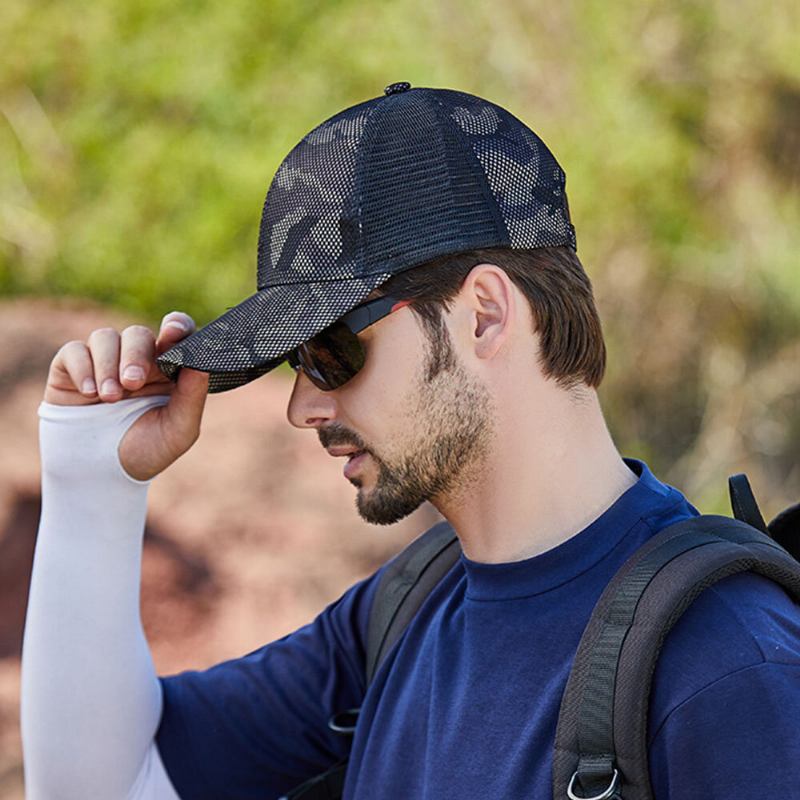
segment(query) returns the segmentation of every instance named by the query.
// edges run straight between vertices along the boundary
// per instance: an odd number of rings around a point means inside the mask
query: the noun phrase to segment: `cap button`
[[[411,88],[411,84],[407,82],[398,82],[387,85],[384,90],[384,94],[387,96],[404,92]]]

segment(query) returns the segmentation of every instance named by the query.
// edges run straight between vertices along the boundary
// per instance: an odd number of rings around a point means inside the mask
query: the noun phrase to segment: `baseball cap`
[[[340,112],[309,132],[284,159],[271,182],[262,213],[257,255],[257,292],[161,355],[156,361],[164,374],[174,380],[183,366],[209,373],[209,392],[222,392],[242,385],[276,368],[292,350],[350,311],[393,275],[438,257],[477,248],[503,247],[521,249],[564,245],[577,248],[565,191],[566,175],[540,138],[504,108],[474,95],[449,89],[415,88],[405,82],[389,84],[382,95]]]

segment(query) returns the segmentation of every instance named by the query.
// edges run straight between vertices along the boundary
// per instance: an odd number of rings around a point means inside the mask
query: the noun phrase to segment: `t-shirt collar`
[[[486,600],[499,600],[540,594],[563,584],[588,570],[606,556],[646,514],[651,514],[657,506],[675,502],[670,496],[676,491],[657,479],[644,462],[637,459],[623,458],[624,462],[638,477],[637,482],[626,490],[603,514],[582,530],[559,545],[545,552],[524,560],[502,563],[487,563],[472,561],[462,553],[461,558],[468,580],[467,596],[471,599]]]

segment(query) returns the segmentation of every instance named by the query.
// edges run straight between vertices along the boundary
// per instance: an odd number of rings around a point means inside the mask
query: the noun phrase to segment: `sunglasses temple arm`
[[[412,301],[399,301],[392,297],[386,296],[377,299],[355,309],[345,315],[341,320],[354,332],[359,332],[396,310],[404,305],[408,305]]]

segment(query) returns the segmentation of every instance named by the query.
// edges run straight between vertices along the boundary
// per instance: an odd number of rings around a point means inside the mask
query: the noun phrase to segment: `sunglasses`
[[[323,391],[330,391],[340,387],[353,378],[364,365],[366,356],[363,346],[356,334],[397,310],[410,304],[412,300],[402,300],[389,296],[384,296],[362,304],[344,315],[332,324],[288,353],[286,358],[291,367],[296,371],[302,370],[312,383]]]

